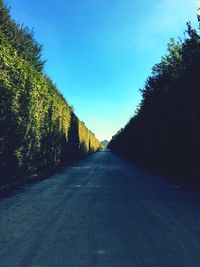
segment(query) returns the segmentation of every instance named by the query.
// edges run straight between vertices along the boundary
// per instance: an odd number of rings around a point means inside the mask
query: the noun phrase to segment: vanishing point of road
[[[57,174],[42,181],[21,187],[21,190],[10,196],[0,200],[0,267],[130,267],[200,267],[200,196],[196,193],[192,193],[169,180],[148,173],[130,164],[111,153],[106,151],[101,151],[82,161],[76,163]]]

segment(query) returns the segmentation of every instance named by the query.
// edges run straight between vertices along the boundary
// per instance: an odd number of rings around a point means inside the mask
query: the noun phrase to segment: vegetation
[[[117,133],[112,139],[109,145],[110,149],[132,160],[166,174],[189,179],[198,178],[200,173],[200,158],[199,154],[200,148],[200,36],[198,31],[192,28],[191,24],[187,22],[187,28],[183,40],[175,42],[172,38],[168,46],[168,52],[162,59],[160,63],[155,65],[152,70],[152,74],[147,78],[145,86],[141,91],[142,95],[142,100],[136,113],[126,126]]]
[[[43,74],[42,69],[44,62],[41,58],[41,46],[34,40],[33,33],[27,29],[16,24],[10,17],[8,8],[0,1],[0,164],[1,180],[7,180],[41,171],[47,169],[53,169],[68,162],[82,157],[97,150],[100,146],[100,142],[95,137],[76,116],[71,108],[49,78]]]

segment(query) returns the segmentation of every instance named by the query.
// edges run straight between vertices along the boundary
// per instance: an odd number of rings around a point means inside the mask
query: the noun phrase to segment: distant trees
[[[125,128],[114,136],[109,145],[110,149],[144,165],[171,175],[184,176],[188,178],[195,177],[200,174],[200,158],[199,154],[200,148],[200,61],[200,36],[198,32],[192,28],[191,24],[187,22],[187,28],[184,39],[175,42],[172,38],[168,46],[168,53],[162,58],[161,62],[155,65],[152,69],[152,73],[147,79],[144,88],[141,90],[142,98],[139,108],[136,114],[125,127]]]
[[[32,33],[27,29],[16,24],[10,17],[8,8],[4,6],[2,0],[0,0],[0,165],[1,179],[15,178],[21,175],[29,174],[51,168],[53,169],[72,160],[77,159],[97,150],[100,146],[100,142],[95,137],[77,117],[51,80],[42,73],[44,62],[41,58],[42,47],[35,40]]]

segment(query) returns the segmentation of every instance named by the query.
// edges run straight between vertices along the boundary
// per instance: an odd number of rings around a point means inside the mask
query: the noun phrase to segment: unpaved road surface
[[[200,267],[200,198],[198,194],[193,194],[165,179],[151,175],[131,165],[109,152],[100,152],[67,168],[62,172],[47,179],[28,186],[24,186],[20,191],[9,197],[0,200],[0,267],[97,267],[158,267]]]

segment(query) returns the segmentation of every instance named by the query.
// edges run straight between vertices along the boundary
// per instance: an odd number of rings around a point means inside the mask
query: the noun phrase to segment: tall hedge
[[[168,53],[162,57],[161,62],[155,65],[152,70],[152,74],[148,77],[145,86],[141,91],[142,95],[142,100],[136,113],[126,126],[113,137],[109,145],[112,150],[126,157],[147,167],[168,175],[189,181],[194,180],[200,182],[200,105],[200,34],[198,30],[193,29],[190,23],[187,23],[187,29],[183,39],[176,42],[172,39],[168,46]]]
[[[2,29],[1,20],[0,18],[0,174],[1,172],[0,180],[9,179],[41,171],[45,169],[53,169],[70,161],[80,158],[98,150],[100,146],[100,142],[95,137],[77,117],[71,108],[49,78],[43,74],[41,70],[29,59],[24,56],[26,52],[16,48]],[[0,4],[0,15],[2,6]]]

